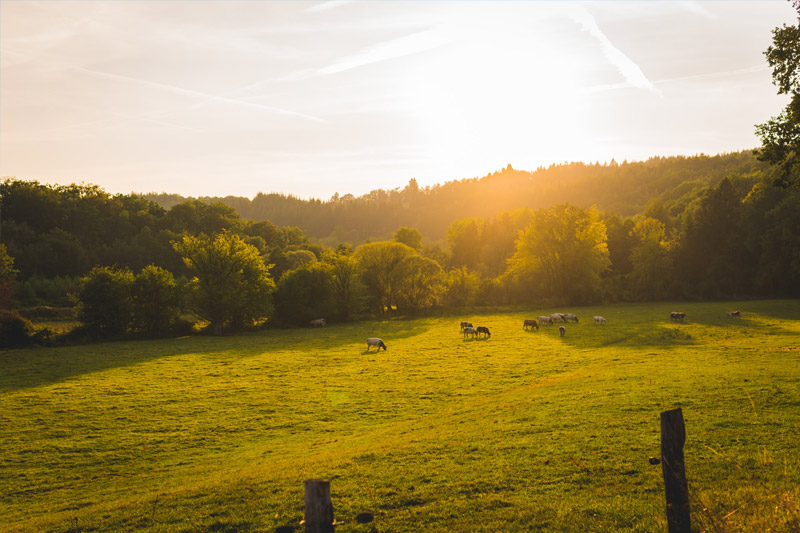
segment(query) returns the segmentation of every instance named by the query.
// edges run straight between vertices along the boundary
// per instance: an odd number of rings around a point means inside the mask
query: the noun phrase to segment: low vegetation
[[[193,337],[3,351],[0,390],[0,513],[5,531],[270,531],[298,524],[303,517],[303,480],[315,477],[329,478],[339,531],[664,531],[664,499],[660,468],[647,460],[659,454],[659,412],[681,406],[687,425],[686,457],[693,521],[698,531],[798,531],[800,527],[800,474],[796,430],[800,423],[800,308],[796,301],[751,301],[738,303],[628,304],[598,307],[504,309],[473,315],[358,322],[315,328],[264,331],[231,337]],[[556,326],[523,331],[523,320],[557,311],[576,312],[581,320],[560,337]],[[464,339],[457,326],[462,319],[491,329],[489,339]],[[381,336],[389,350],[367,353],[366,337]],[[362,526],[353,519],[360,512],[373,512],[376,521]],[[670,311],[686,312],[685,324],[669,320]],[[605,325],[593,324],[593,315],[604,315]],[[726,316],[737,308],[741,317]]]

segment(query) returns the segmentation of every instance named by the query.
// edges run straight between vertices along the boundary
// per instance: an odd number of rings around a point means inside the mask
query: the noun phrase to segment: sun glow
[[[438,29],[448,35],[448,44],[437,49],[408,72],[405,87],[424,151],[438,168],[434,173],[441,177],[468,177],[477,172],[501,168],[511,161],[523,168],[533,168],[542,160],[559,161],[574,153],[592,153],[592,143],[583,118],[580,88],[585,82],[576,57],[568,59],[574,48],[558,41],[554,27],[570,21],[532,17],[516,19],[516,27],[508,27],[508,17],[501,17],[495,22],[480,17],[481,11],[466,9],[461,18]]]

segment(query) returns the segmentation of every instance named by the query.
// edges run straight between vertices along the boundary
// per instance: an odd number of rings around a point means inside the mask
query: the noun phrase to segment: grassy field
[[[767,301],[736,303],[621,305],[572,309],[583,319],[560,338],[556,327],[523,332],[522,319],[554,311],[546,309],[514,310],[462,316],[366,322],[322,328],[269,331],[227,338],[202,337],[0,352],[0,531],[273,531],[282,526],[298,526],[303,516],[303,480],[315,477],[330,478],[338,531],[666,531],[661,468],[647,462],[660,452],[659,412],[681,406],[687,426],[686,461],[694,527],[699,531],[800,531],[800,301]],[[462,339],[457,325],[463,318],[493,330],[489,340]],[[365,337],[382,336],[389,351],[366,353]],[[364,510],[375,514],[372,524],[357,524],[353,517]],[[686,311],[686,324],[669,322],[671,310]],[[603,327],[591,323],[596,313],[609,319]],[[738,307],[741,319],[725,316]]]

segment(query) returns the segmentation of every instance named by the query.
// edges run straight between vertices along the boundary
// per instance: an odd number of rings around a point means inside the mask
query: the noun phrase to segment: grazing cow
[[[563,314],[562,317],[564,318],[564,322],[573,321],[577,324],[579,322],[578,318],[575,314],[571,314],[567,313],[569,314]]]
[[[487,338],[491,336],[491,334],[488,328],[489,327],[478,326],[476,329],[476,335],[484,334]]]
[[[685,318],[685,313],[683,312],[671,312],[670,315],[671,320],[675,321],[679,321],[683,322]]]
[[[537,318],[540,324],[554,325],[553,324],[553,320],[551,317],[547,316],[539,316]]]
[[[565,336],[566,328],[563,326],[559,326],[559,332],[561,337],[563,337]]]
[[[606,322],[606,319],[604,317],[600,316],[594,316],[593,319],[596,324],[598,323],[602,325]]]
[[[474,327],[468,326],[463,329],[464,338],[466,338],[469,336],[474,337],[477,335],[477,331]]]
[[[538,331],[539,327],[537,320],[533,319],[524,319],[523,329],[527,329],[529,327]]]
[[[469,322],[463,321],[460,323],[460,327],[461,331],[468,327],[473,327],[473,324]]]
[[[379,338],[367,338],[366,342],[367,344],[367,352],[373,346],[377,347],[378,352],[382,347],[386,352],[387,348],[384,342]]]
[[[313,327],[325,327],[326,325],[326,321],[323,317],[319,319],[315,319],[310,321],[310,325]]]
[[[738,309],[737,311],[728,312],[727,315],[730,317],[738,317],[742,314],[741,313]]]
[[[554,313],[550,315],[551,320],[554,322],[566,322],[566,319],[564,314],[558,313]]]

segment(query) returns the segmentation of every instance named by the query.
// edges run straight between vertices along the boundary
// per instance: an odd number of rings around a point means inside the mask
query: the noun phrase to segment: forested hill
[[[444,237],[447,227],[455,220],[470,217],[490,217],[499,212],[525,207],[540,208],[566,202],[582,207],[597,206],[600,210],[624,216],[631,216],[649,209],[673,207],[677,213],[705,187],[714,186],[726,176],[754,183],[769,166],[757,160],[750,150],[713,156],[673,157],[655,157],[643,162],[599,164],[572,163],[541,168],[533,172],[514,170],[511,166],[483,177],[453,181],[421,189],[413,178],[404,189],[376,190],[357,198],[349,194],[324,200],[316,199],[305,200],[292,196],[260,193],[252,199],[240,197],[199,197],[204,202],[222,202],[236,209],[242,218],[259,221],[268,220],[279,226],[297,226],[319,241],[335,245],[341,242],[359,243],[368,240],[388,239],[401,225],[417,228],[428,241],[438,241]],[[167,209],[187,199],[178,195],[149,193],[141,195]]]

